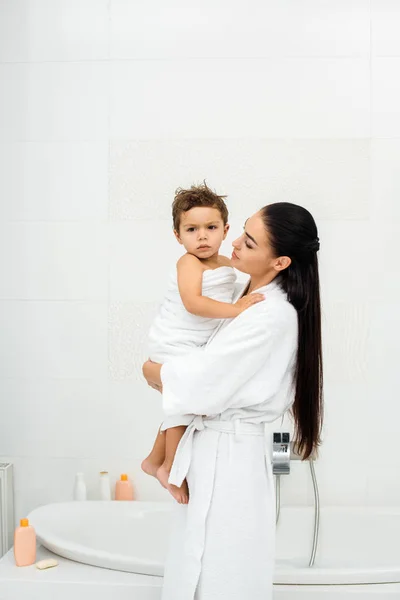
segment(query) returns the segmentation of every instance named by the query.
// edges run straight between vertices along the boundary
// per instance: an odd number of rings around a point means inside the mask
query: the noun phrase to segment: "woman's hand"
[[[143,374],[149,386],[158,391],[162,394],[162,384],[160,374],[162,364],[153,362],[149,359],[143,364],[142,369]]]
[[[235,308],[237,308],[237,313],[238,315],[245,310],[251,306],[261,301],[265,300],[265,295],[260,293],[252,293],[242,297],[238,301],[234,303]]]

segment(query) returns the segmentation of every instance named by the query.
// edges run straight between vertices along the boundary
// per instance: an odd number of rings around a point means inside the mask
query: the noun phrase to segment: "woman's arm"
[[[212,343],[203,349],[188,352],[185,356],[173,357],[161,366],[160,373],[163,389],[163,408],[166,415],[192,414],[207,415],[219,414],[228,408],[237,408],[260,404],[277,393],[297,350],[297,313],[290,304],[269,302],[260,304],[244,312],[216,335]]]
[[[251,294],[241,299],[234,304],[217,301],[202,295],[202,279],[204,270],[202,264],[198,258],[190,254],[186,254],[178,260],[177,267],[177,279],[179,292],[183,303],[187,311],[192,314],[204,317],[220,319],[223,318],[234,318],[250,306],[265,299],[262,294]]]

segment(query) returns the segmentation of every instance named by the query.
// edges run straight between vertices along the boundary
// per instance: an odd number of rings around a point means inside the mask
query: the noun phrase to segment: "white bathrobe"
[[[189,505],[176,505],[170,546],[165,569],[162,600],[272,600],[275,541],[275,506],[270,444],[265,425],[279,418],[292,404],[294,397],[293,376],[296,362],[298,327],[296,312],[275,280],[256,291],[266,294],[266,299],[246,310],[234,319],[224,320],[205,348],[189,352],[186,356],[174,357],[161,367],[163,408],[166,416],[164,429],[178,422],[179,416],[194,415],[178,447],[169,481],[179,486],[187,476],[190,494]]]

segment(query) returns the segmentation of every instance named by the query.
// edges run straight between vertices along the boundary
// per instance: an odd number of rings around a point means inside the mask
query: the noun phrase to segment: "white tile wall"
[[[4,379],[4,395],[7,400],[8,410],[7,419],[1,421],[0,448],[1,453],[8,453],[21,457],[43,459],[49,458],[49,449],[52,458],[95,458],[103,456],[109,456],[113,449],[113,445],[109,435],[110,428],[109,424],[113,413],[107,388],[102,381],[91,379],[42,378],[36,379]],[[17,430],[20,435],[14,435]]]
[[[165,291],[170,272],[174,269],[177,261],[183,253],[181,245],[176,241],[170,220],[141,220],[136,220],[112,222],[110,229],[110,297],[112,301],[161,302],[163,297],[163,288]],[[154,239],[158,240],[157,246],[154,245]],[[157,272],[157,276],[148,276]]]
[[[400,21],[400,4],[395,0],[371,0],[371,6],[372,10],[371,17],[371,47],[372,53],[376,56],[400,56],[400,41],[398,33],[398,29]]]
[[[150,450],[162,416],[159,395],[144,384],[141,372],[147,330],[162,297],[168,273],[182,250],[172,236],[170,212],[175,188],[206,180],[215,190],[228,195],[231,229],[221,251],[227,255],[247,216],[268,202],[287,200],[307,206],[318,221],[321,244],[320,261],[323,306],[326,416],[321,453],[316,467],[323,504],[398,504],[400,495],[396,441],[398,417],[399,284],[400,100],[400,6],[395,0],[304,0],[231,2],[228,12],[222,0],[191,5],[184,1],[135,3],[127,0],[0,0],[0,414],[0,459],[15,462],[16,521],[40,503],[71,499],[75,471],[85,471],[90,498],[97,498],[98,470],[109,469],[113,483],[125,471],[132,477],[139,499],[168,499],[168,493],[139,469],[141,460]],[[290,477],[282,479],[282,503],[310,504],[313,499],[308,465],[295,463]],[[382,461],[377,435],[385,444],[385,465]]]
[[[380,464],[376,468],[372,467],[369,472],[367,487],[367,505],[387,505],[398,506],[400,502],[400,493],[397,479],[395,475],[396,471],[390,466]]]
[[[41,379],[4,379],[4,392],[8,405],[8,417],[0,421],[0,454],[9,454],[26,458],[47,459],[51,447],[51,457],[58,459],[102,459],[105,465],[120,458],[129,461],[124,468],[137,469],[138,460],[151,450],[153,439],[162,420],[161,396],[141,381],[125,382],[110,381],[108,385],[96,379]],[[15,435],[17,429],[20,435]]]
[[[371,88],[372,92],[371,97],[371,113],[372,135],[377,138],[393,138],[400,137],[400,80],[398,76],[400,69],[400,57],[394,56],[382,58],[373,58],[371,62]]]
[[[100,455],[94,459],[76,458],[32,458],[9,456],[5,455],[1,458],[8,462],[13,462],[15,478],[14,483],[16,524],[22,515],[26,515],[36,507],[53,502],[68,501],[74,499],[72,491],[76,472],[84,472],[88,500],[99,500],[99,472],[108,469],[112,491],[112,498],[114,498],[115,483],[122,473],[127,473],[129,477],[135,484],[135,496],[137,500],[168,501],[174,502],[172,497],[152,478],[141,472],[137,462],[121,457],[117,460],[111,460],[108,456]]]
[[[383,231],[389,221],[391,224],[400,222],[400,171],[399,167],[400,145],[400,139],[373,139],[371,149],[372,166],[371,179],[371,205],[370,210],[374,223],[383,224]],[[382,225],[377,229],[380,231]]]
[[[6,63],[0,64],[0,129],[2,133],[2,141],[105,141],[108,136],[108,63],[99,62],[58,62]]]
[[[0,60],[4,62],[19,62],[95,60],[100,60],[108,57],[108,0],[2,0],[1,5],[0,36]]]
[[[189,4],[183,0],[173,0],[167,4],[152,0],[141,6],[126,0],[111,0],[110,54],[113,59],[132,58],[138,59],[159,58],[165,59],[190,58],[244,57],[249,58],[268,56],[279,57],[286,56],[310,56],[318,58],[322,56],[369,56],[370,46],[370,13],[368,3],[363,0],[329,0],[322,3],[317,0],[306,0],[299,3],[292,0],[282,0],[278,3],[273,0],[251,0],[245,4],[239,0],[231,0],[228,11],[224,0],[207,0],[197,4]]]
[[[0,282],[0,299],[52,300],[108,300],[108,238],[106,225],[71,222],[27,222],[19,221],[0,225],[0,268],[2,275]]]
[[[115,61],[111,64],[110,83],[110,135],[115,138],[134,139],[252,138],[364,138],[370,135],[369,94],[369,61],[365,59],[337,59],[321,57],[317,60],[309,58],[243,59],[178,59],[171,61]]]
[[[117,381],[129,380],[144,381],[142,374],[142,364],[148,357],[146,350],[147,333],[159,306],[159,302],[115,302],[110,304],[109,313],[109,370],[110,378]]]
[[[362,299],[358,302],[334,302],[324,301],[323,306],[323,346],[325,361],[325,375],[327,380],[342,383],[342,382],[351,383],[356,382],[360,384],[364,382],[368,374],[367,347],[369,336],[370,318],[370,304]]]
[[[400,383],[400,376],[398,366],[398,335],[400,324],[400,313],[398,300],[388,297],[385,302],[375,302],[370,304],[370,328],[368,344],[368,360],[371,371],[369,380],[376,390],[376,384],[381,385],[382,391],[387,393],[389,385],[391,384],[392,394],[396,394]]]
[[[332,320],[331,312],[333,303],[341,303],[345,306],[356,301],[366,302],[379,292],[376,285],[371,285],[371,263],[375,260],[375,256],[371,254],[371,240],[376,234],[370,220],[366,219],[361,221],[353,220],[346,221],[338,220],[319,220],[319,227],[321,246],[319,257],[321,288],[321,292],[327,324]],[[329,302],[329,306],[325,306],[325,302]]]
[[[20,142],[0,143],[0,196],[5,200],[0,203],[1,218],[7,221],[106,221],[108,216],[108,157],[109,151],[108,142],[48,142]]]
[[[242,138],[226,140],[187,140],[119,142],[112,143],[110,150],[110,210],[113,219],[152,219],[156,216],[161,219],[170,219],[172,197],[177,186],[187,186],[205,179],[220,193],[227,195],[227,203],[232,218],[244,218],[271,200],[276,201],[290,200],[305,206],[319,219],[340,220],[367,219],[369,214],[370,192],[370,139],[312,140],[254,139]]]
[[[370,393],[370,385],[364,381],[346,381],[343,377],[342,381],[333,381],[327,377],[324,390],[325,400],[325,424],[322,437],[323,443],[321,447],[321,460],[334,465],[337,459],[342,463],[348,461],[350,465],[354,463],[362,464],[366,456],[366,446],[370,445],[371,441],[369,428],[364,425],[360,416],[363,412],[367,419]],[[339,430],[341,443],[338,443],[338,432]]]
[[[97,378],[103,381],[107,379],[107,302],[63,301],[25,301],[2,301],[0,319],[2,335],[2,343],[0,349],[0,378],[40,379],[45,378]]]

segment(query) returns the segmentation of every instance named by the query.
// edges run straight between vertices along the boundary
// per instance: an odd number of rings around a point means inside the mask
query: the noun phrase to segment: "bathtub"
[[[282,507],[277,532],[275,583],[275,597],[280,600],[309,598],[319,592],[318,598],[340,599],[354,596],[359,589],[361,598],[381,600],[387,596],[400,599],[400,508],[328,507],[321,509],[319,543],[314,566],[309,569],[308,564],[312,545],[313,523],[313,507]],[[38,540],[43,546],[60,556],[89,565],[125,572],[162,577],[171,521],[172,502],[115,502],[87,501],[50,504],[35,509],[27,516],[36,531]]]

